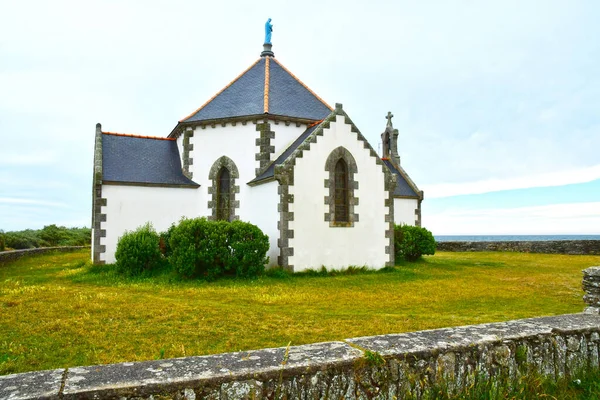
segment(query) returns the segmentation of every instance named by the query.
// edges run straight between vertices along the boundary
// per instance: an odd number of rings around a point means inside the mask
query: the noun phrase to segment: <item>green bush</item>
[[[151,224],[147,224],[138,228],[134,231],[127,232],[119,238],[115,255],[117,270],[121,273],[132,276],[141,275],[157,268],[161,265],[162,257],[159,246],[159,236],[153,228]]]
[[[435,254],[436,244],[435,240],[431,232],[424,228],[406,225],[395,225],[395,235],[394,239],[395,243],[395,257],[396,261],[403,259],[409,261],[416,261],[423,255],[431,255]]]
[[[264,272],[264,267],[268,260],[267,254],[269,247],[269,241],[268,236],[261,231],[258,227],[250,223],[238,221],[234,221],[228,224],[228,243],[230,247],[230,251],[229,268],[234,269],[237,277],[252,277],[260,275]]]
[[[5,249],[5,236],[4,231],[0,230],[0,251],[4,251]]]
[[[176,226],[177,225],[173,224],[167,229],[169,230],[162,232],[159,234],[160,238],[159,244],[160,250],[164,257],[169,257],[171,254],[170,240],[172,233],[176,227]]]
[[[13,232],[5,232],[5,246],[9,248],[16,249],[28,249],[32,248],[43,247],[45,243],[36,235],[38,231],[28,230]]]
[[[204,218],[197,218],[193,219],[183,219],[170,231],[168,248],[170,252],[168,260],[177,273],[185,277],[202,277],[211,280],[224,275],[235,275],[241,277],[247,277],[256,276],[264,271],[264,265],[268,260],[266,256],[269,246],[268,237],[257,227],[249,223],[237,221],[232,222],[218,221],[210,221]]]

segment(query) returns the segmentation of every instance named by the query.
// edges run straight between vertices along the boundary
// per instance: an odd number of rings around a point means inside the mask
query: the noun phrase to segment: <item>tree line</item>
[[[15,249],[26,249],[44,247],[69,246],[82,246],[91,244],[91,229],[85,227],[79,228],[75,227],[69,228],[52,224],[37,230],[30,229],[18,231],[11,231],[5,232],[0,229],[0,251]]]

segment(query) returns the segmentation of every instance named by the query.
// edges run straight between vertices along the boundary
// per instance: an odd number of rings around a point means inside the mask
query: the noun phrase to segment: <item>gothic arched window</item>
[[[218,174],[217,187],[217,220],[222,220],[229,221],[231,213],[230,210],[230,188],[231,184],[230,179],[230,172],[224,165],[220,170]]]
[[[358,205],[358,197],[354,194],[358,187],[358,181],[355,179],[358,172],[356,161],[350,152],[345,148],[341,146],[332,151],[328,157],[325,164],[325,169],[328,173],[328,179],[325,179],[325,187],[328,188],[328,196],[325,196],[325,203],[328,207],[328,211],[324,215],[325,221],[329,222],[329,227],[351,227],[358,222],[358,215],[355,211],[355,206]]]
[[[343,158],[340,158],[335,165],[334,192],[334,217],[336,222],[349,222],[349,206],[348,173],[347,165]]]
[[[220,220],[231,221],[238,220],[240,216],[236,215],[236,211],[240,206],[236,196],[240,191],[240,187],[235,183],[239,177],[238,169],[234,162],[226,156],[222,156],[214,162],[209,172],[209,178],[210,184],[207,189],[209,195],[208,208],[212,214],[207,217],[211,220]]]

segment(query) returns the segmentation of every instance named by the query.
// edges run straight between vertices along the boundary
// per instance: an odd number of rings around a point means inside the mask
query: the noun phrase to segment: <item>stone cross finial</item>
[[[386,117],[387,121],[388,119],[387,126],[389,127],[393,127],[392,122],[392,118],[395,116],[390,112],[389,111]]]

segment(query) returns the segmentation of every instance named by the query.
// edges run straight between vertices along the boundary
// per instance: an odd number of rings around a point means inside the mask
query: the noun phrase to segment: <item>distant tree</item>
[[[59,242],[67,237],[66,231],[66,227],[58,227],[54,224],[50,225],[46,225],[40,232],[39,237],[49,245],[47,246],[58,246]]]
[[[5,249],[5,235],[3,230],[0,230],[0,251],[4,251]]]

